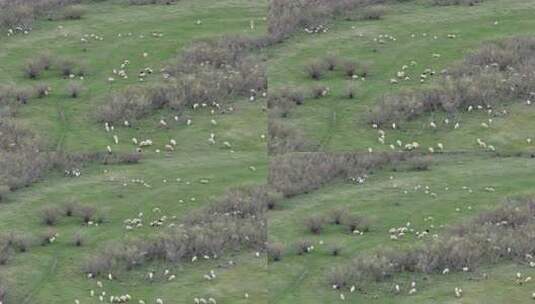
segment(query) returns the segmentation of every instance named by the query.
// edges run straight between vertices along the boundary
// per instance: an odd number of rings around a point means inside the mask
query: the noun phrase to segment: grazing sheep
[[[174,147],[172,145],[168,144],[165,145],[165,150],[168,152],[172,152],[174,151]]]

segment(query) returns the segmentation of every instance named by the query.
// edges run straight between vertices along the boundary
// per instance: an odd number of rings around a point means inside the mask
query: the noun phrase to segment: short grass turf
[[[270,88],[295,87],[307,89],[319,84],[331,88],[325,98],[306,100],[304,105],[297,107],[287,120],[292,125],[304,129],[306,136],[321,144],[322,150],[335,151],[360,149],[390,150],[389,145],[400,139],[403,143],[418,142],[425,151],[429,146],[437,150],[437,144],[442,143],[446,151],[471,151],[480,149],[476,142],[477,137],[495,146],[498,152],[509,153],[524,152],[531,153],[535,148],[526,140],[533,137],[533,121],[535,110],[523,101],[514,102],[504,101],[507,105],[494,110],[498,112],[505,109],[510,113],[502,117],[494,118],[489,129],[480,125],[490,117],[483,111],[461,112],[447,125],[442,121],[445,117],[443,113],[426,114],[412,122],[398,122],[399,129],[394,130],[389,126],[382,127],[386,132],[386,144],[379,143],[377,130],[373,129],[369,123],[369,111],[383,94],[395,94],[404,89],[421,87],[433,82],[432,78],[421,84],[419,75],[429,68],[438,73],[463,59],[465,55],[481,46],[485,42],[516,36],[534,35],[535,21],[532,17],[535,7],[533,1],[517,0],[507,1],[489,0],[471,7],[465,6],[438,7],[429,5],[428,1],[411,1],[407,3],[387,6],[386,13],[382,20],[368,21],[347,21],[340,18],[329,23],[328,33],[310,34],[300,32],[270,52],[273,61],[269,66]],[[320,80],[310,80],[304,71],[304,65],[333,53],[343,59],[368,63],[370,67],[370,75],[364,80],[349,81],[340,71],[329,72]],[[390,79],[394,78],[403,65],[408,65],[407,75],[411,77],[410,81],[401,80],[395,85],[390,84]],[[347,99],[343,95],[350,82],[356,89],[356,99]],[[385,44],[377,42],[382,34],[394,37],[395,41],[384,38]],[[438,125],[436,129],[429,127],[432,120]],[[459,121],[461,128],[454,130],[454,123]],[[455,34],[456,38],[448,38],[448,34]],[[439,58],[432,56],[439,53]]]

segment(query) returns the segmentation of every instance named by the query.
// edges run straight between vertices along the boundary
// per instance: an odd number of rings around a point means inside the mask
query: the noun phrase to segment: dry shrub
[[[81,218],[85,224],[90,223],[88,222],[95,220],[96,210],[94,207],[88,206],[78,206],[77,210],[76,211],[77,216],[81,217]]]
[[[36,97],[39,98],[43,98],[49,95],[51,89],[47,84],[41,83],[39,84],[37,84],[34,88]]]
[[[84,88],[80,83],[74,82],[70,82],[67,88],[67,90],[68,96],[72,98],[78,98],[84,89]]]
[[[323,66],[329,71],[334,71],[337,67],[341,60],[340,59],[338,56],[332,54],[328,54],[327,56],[323,58]]]
[[[208,206],[194,211],[186,217],[180,225],[154,236],[138,240],[133,240],[109,246],[102,252],[92,257],[88,262],[85,268],[85,272],[97,275],[106,274],[113,271],[121,269],[129,270],[149,262],[158,261],[173,263],[181,263],[191,261],[193,257],[207,256],[211,257],[220,256],[227,251],[236,251],[251,248],[258,250],[264,250],[267,239],[267,231],[265,213],[270,202],[279,199],[280,195],[264,185],[256,187],[235,189],[231,190]]]
[[[54,230],[52,229],[48,229],[45,231],[41,232],[39,236],[40,244],[41,246],[45,246],[51,244],[55,238],[57,234],[58,233]]]
[[[84,64],[80,62],[76,61],[72,59],[62,59],[64,60],[59,60],[57,63],[57,68],[59,69],[61,77],[68,78],[72,76],[70,75],[79,76],[83,76],[87,75],[87,72]]]
[[[306,254],[310,252],[312,248],[312,244],[314,244],[309,240],[304,239],[296,241],[295,245],[295,248],[297,255],[302,255]]]
[[[78,20],[82,18],[86,13],[87,11],[86,7],[79,5],[71,5],[71,6],[64,7],[60,13],[60,19],[65,20]]]
[[[312,28],[320,25],[324,25],[330,18],[347,15],[351,12],[361,10],[370,5],[383,4],[386,0],[346,0],[342,1],[322,0],[307,0],[299,1],[273,0],[269,2],[268,17],[268,32],[273,42],[279,42],[287,38],[293,33],[298,30],[305,27]],[[397,0],[396,2],[405,0]]]
[[[297,105],[303,105],[305,98],[305,94],[302,89],[296,88],[291,88],[287,87],[279,90],[278,92],[269,94],[267,104],[270,111],[269,114],[272,117],[288,117],[292,109]]]
[[[63,215],[69,217],[71,217],[75,215],[76,211],[80,206],[80,204],[76,201],[69,201],[64,204],[62,209],[63,211]]]
[[[127,3],[130,5],[169,5],[177,2],[180,0],[127,0]]]
[[[318,145],[307,139],[301,130],[293,126],[278,119],[270,119],[268,123],[268,154],[275,155],[285,154],[291,152],[308,152],[317,150]]]
[[[305,66],[304,70],[308,77],[309,77],[314,80],[320,80],[324,75],[327,69],[325,65],[321,62],[320,62],[314,61],[316,62],[311,62],[305,65]]]
[[[52,226],[56,224],[61,214],[61,210],[56,207],[45,207],[41,212],[41,220],[43,224],[47,225]]]
[[[356,85],[353,83],[349,83],[346,87],[345,94],[344,94],[346,98],[351,99],[357,98],[356,97],[356,90],[357,92]]]
[[[371,6],[363,8],[358,12],[358,19],[363,20],[378,20],[382,18],[385,14],[387,9],[383,6],[375,5],[376,6]]]
[[[6,301],[7,297],[8,290],[6,284],[4,283],[4,279],[0,278],[0,302],[4,303],[8,303],[4,301]]]
[[[370,228],[370,221],[366,218],[365,217],[353,214],[348,214],[346,213],[342,218],[342,224],[347,227],[348,231],[348,232],[352,233],[356,231],[363,232],[369,232]]]
[[[367,77],[369,73],[369,65],[365,63],[346,60],[341,64],[341,68],[345,76],[351,78],[355,76],[363,77]]]
[[[335,256],[339,256],[341,254],[342,248],[339,244],[332,244],[334,245],[330,245],[328,250],[330,255]]]
[[[315,152],[313,153],[297,153],[275,156],[271,158],[269,172],[268,183],[275,189],[287,196],[291,196],[312,191],[333,180],[339,178],[346,178],[363,175],[377,169],[403,161],[409,158],[408,154],[402,153],[376,153],[372,154],[368,153],[335,153]]]
[[[465,5],[472,6],[483,2],[483,0],[431,0],[431,3],[438,6],[442,6],[459,5]]]
[[[144,88],[135,86],[130,86],[120,92],[111,94],[109,101],[98,108],[97,113],[97,118],[100,122],[121,123],[125,120],[133,122],[149,114],[151,109],[151,103],[149,97],[148,90]]]
[[[399,126],[403,121],[417,118],[425,113],[442,111],[452,115],[471,106],[493,107],[516,100],[524,100],[529,98],[531,93],[535,91],[535,39],[522,37],[516,37],[503,40],[485,45],[475,52],[466,56],[464,62],[455,67],[441,77],[440,81],[436,81],[434,85],[425,89],[413,91],[407,91],[394,95],[387,95],[381,98],[376,107],[371,110],[369,122],[379,125],[396,122]]]
[[[311,216],[307,218],[304,220],[304,224],[308,231],[314,234],[320,234],[325,222],[325,218],[323,216],[319,215],[314,215],[316,216]]]
[[[381,281],[399,272],[441,273],[446,268],[452,271],[461,271],[466,267],[472,271],[480,265],[486,265],[505,261],[530,262],[535,251],[533,230],[535,232],[535,200],[529,197],[519,199],[507,200],[504,206],[491,211],[487,211],[468,221],[448,228],[439,237],[427,240],[423,245],[410,248],[406,250],[386,251],[380,251],[372,255],[359,257],[350,264],[334,270],[329,275],[329,280],[340,288],[361,284],[370,280]]]
[[[340,225],[342,224],[343,219],[345,215],[349,213],[349,210],[346,208],[337,208],[329,211],[329,219],[331,224]]]
[[[81,232],[76,232],[73,237],[73,238],[72,242],[74,246],[79,247],[83,246],[85,242],[85,240]]]
[[[36,19],[40,17],[48,17],[51,15],[55,15],[57,11],[61,10],[64,7],[79,2],[78,0],[12,0],[0,2],[0,28],[4,28],[13,29],[16,33],[31,30]]]
[[[36,60],[31,60],[26,63],[26,64],[24,68],[24,76],[30,79],[35,79],[39,78],[39,77],[44,70],[44,67],[40,61]]]
[[[3,134],[0,138],[0,169],[0,186],[7,187],[12,191],[27,186],[36,181],[50,168],[49,157],[46,153],[40,151],[40,141],[33,133],[21,127],[13,121],[8,119],[4,119],[0,121],[0,134]]]
[[[284,246],[280,243],[268,243],[266,247],[268,257],[269,261],[276,262],[281,260],[284,252]]]
[[[197,104],[205,104],[211,107],[219,107],[226,102],[230,102],[235,97],[251,97],[266,91],[267,87],[267,79],[265,66],[255,58],[249,56],[250,52],[263,46],[263,44],[254,38],[238,36],[225,36],[221,38],[195,42],[178,57],[170,61],[164,69],[167,81],[162,84],[151,87],[129,87],[118,93],[114,93],[107,102],[97,109],[97,120],[104,122],[121,122],[125,120],[134,121],[150,114],[156,110],[168,107],[176,111],[180,112]]]
[[[329,90],[329,88],[325,86],[321,85],[317,85],[313,87],[312,86],[311,93],[312,98],[318,99],[323,97],[327,95]]]
[[[34,238],[27,234],[21,233],[10,233],[8,236],[7,242],[10,247],[17,252],[23,253],[29,251],[29,249],[33,246],[35,242]]]

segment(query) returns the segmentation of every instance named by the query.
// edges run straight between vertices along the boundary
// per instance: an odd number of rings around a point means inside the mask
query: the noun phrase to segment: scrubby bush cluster
[[[21,126],[11,119],[0,119],[0,164],[0,200],[8,194],[6,193],[28,186],[37,181],[47,172],[52,169],[58,169],[62,172],[69,169],[82,167],[86,162],[98,162],[104,164],[133,164],[139,162],[141,157],[139,153],[125,154],[110,154],[102,152],[96,153],[74,154],[69,154],[61,152],[50,152],[42,150],[43,143],[37,138],[35,134]]]
[[[369,74],[369,64],[362,62],[339,58],[333,55],[327,55],[323,60],[319,61],[312,61],[305,65],[304,70],[306,75],[310,78],[314,80],[319,80],[323,78],[327,72],[334,71],[338,69],[347,77],[351,79],[357,76],[360,77],[367,77]]]
[[[212,107],[217,107],[237,96],[252,97],[260,96],[267,88],[267,78],[265,68],[261,62],[250,56],[250,52],[264,46],[262,38],[251,38],[239,36],[226,36],[222,38],[211,40],[204,40],[194,43],[184,51],[182,55],[171,61],[163,70],[166,80],[163,84],[151,87],[139,86],[129,87],[108,97],[109,100],[98,109],[96,114],[98,121],[113,123],[121,123],[125,120],[132,121],[142,118],[156,110],[167,107],[179,112],[196,104],[205,104]]]
[[[97,212],[96,208],[89,206],[80,204],[76,202],[68,202],[61,208],[53,206],[47,206],[42,209],[40,214],[42,223],[49,226],[55,226],[62,216],[71,217],[75,216],[80,218],[83,224],[86,224],[90,222],[102,222],[100,219],[102,218]]]
[[[349,18],[353,18],[353,14],[357,14],[361,19],[379,19],[383,14],[385,10],[378,6],[387,2],[400,2],[404,0],[346,0],[342,1],[322,0],[302,0],[298,1],[276,0],[270,1],[268,16],[268,32],[274,41],[281,41],[287,38],[294,32],[302,28],[315,28],[319,26],[325,25],[328,19],[338,16]]]
[[[270,119],[268,123],[268,131],[269,135],[268,140],[268,153],[271,155],[278,155],[293,152],[310,152],[318,149],[318,145],[306,138],[302,131],[296,127],[279,119]]]
[[[152,261],[160,261],[175,263],[191,261],[195,257],[207,256],[215,258],[225,252],[237,250],[244,248],[253,248],[263,251],[267,240],[266,222],[265,213],[270,205],[280,198],[279,194],[265,186],[229,190],[223,197],[214,201],[210,206],[194,211],[179,225],[148,239],[134,240],[112,245],[90,259],[85,268],[85,272],[95,275],[107,274],[118,269],[124,269],[129,270]]]
[[[0,138],[0,169],[0,187],[4,186],[12,191],[20,188],[25,187],[39,179],[42,175],[49,167],[49,158],[47,154],[40,152],[39,141],[31,132],[21,127],[10,119],[2,119],[0,122],[0,134],[3,134]]]
[[[442,111],[451,115],[464,110],[471,106],[493,107],[513,101],[520,100],[524,101],[532,98],[535,91],[535,38],[520,37],[503,40],[485,45],[479,50],[467,56],[461,64],[448,71],[444,71],[442,78],[429,88],[413,91],[408,91],[393,95],[388,95],[382,98],[370,114],[370,123],[381,125],[387,123],[394,123],[399,124],[406,120],[410,120],[429,112]]]
[[[169,5],[177,2],[180,0],[127,0],[128,4],[133,5]]]
[[[34,22],[37,18],[51,18],[51,16],[56,16],[58,11],[71,12],[70,14],[66,14],[66,16],[80,15],[80,13],[73,14],[72,12],[72,8],[64,8],[79,3],[79,0],[8,0],[0,2],[0,28],[4,28],[11,29],[15,31],[28,31],[32,29]]]
[[[404,153],[338,153],[317,152],[313,153],[293,153],[282,155],[272,157],[269,170],[268,183],[275,189],[287,196],[291,196],[296,195],[314,190],[331,181],[338,178],[349,178],[363,175],[380,168],[387,166],[398,166],[405,161],[417,156]]]
[[[472,6],[480,3],[484,1],[482,0],[431,0],[431,2],[435,5],[441,6],[460,5],[465,5]]]
[[[380,281],[390,278],[397,273],[406,272],[440,273],[447,269],[451,271],[471,271],[482,265],[490,264],[502,261],[514,261],[522,263],[531,263],[535,252],[534,242],[535,220],[535,201],[532,197],[514,200],[508,200],[504,206],[494,210],[481,213],[480,215],[464,223],[449,227],[446,231],[437,238],[429,239],[425,244],[402,251],[380,251],[372,255],[358,257],[348,265],[334,269],[329,275],[329,282],[339,288],[345,288],[355,285],[361,285],[367,282]]]
[[[38,240],[34,237],[28,234],[22,233],[17,233],[11,232],[1,235],[0,236],[0,265],[4,265],[8,263],[11,258],[17,253],[24,253],[29,251],[31,247],[35,246],[39,244]]]

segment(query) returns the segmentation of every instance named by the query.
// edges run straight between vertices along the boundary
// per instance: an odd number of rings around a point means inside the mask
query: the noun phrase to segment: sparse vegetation
[[[317,215],[306,218],[304,223],[308,231],[314,234],[320,234],[323,228],[325,221],[324,217],[320,215]]]
[[[266,248],[269,260],[273,262],[276,262],[281,261],[283,254],[284,248],[282,244],[278,243],[268,243]]]

